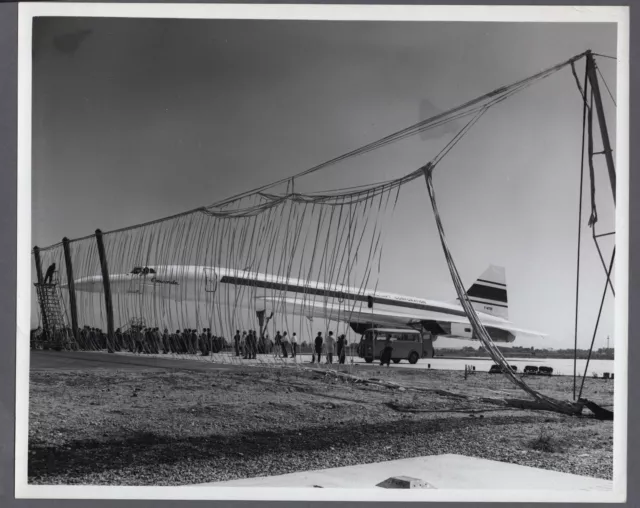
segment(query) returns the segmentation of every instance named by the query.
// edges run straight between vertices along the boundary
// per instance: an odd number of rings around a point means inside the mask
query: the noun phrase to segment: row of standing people
[[[286,331],[282,336],[278,330],[273,343],[267,334],[259,338],[257,330],[251,330],[240,333],[239,329],[234,336],[234,342],[235,356],[239,357],[241,356],[246,359],[255,359],[258,352],[265,353],[274,353],[278,355],[282,354],[284,357],[288,357],[290,352],[292,358],[296,356],[298,349],[298,342],[295,332],[290,340]]]
[[[332,364],[334,353],[337,349],[338,363],[344,364],[346,359],[347,339],[345,334],[340,335],[337,340],[336,340],[332,331],[330,331],[325,339],[322,335],[322,332],[318,332],[316,337],[314,340],[314,349],[311,363],[315,363],[316,359],[318,363],[321,363],[322,353],[326,355],[326,364]]]
[[[318,332],[313,344],[312,355],[312,364],[317,360],[319,364],[324,353],[326,356],[326,363],[333,363],[333,357],[337,349],[337,354],[339,363],[345,363],[346,356],[347,342],[346,335],[343,334],[336,340],[331,330],[325,340],[322,335],[322,332]],[[234,338],[235,356],[250,359],[256,358],[258,339],[258,335],[255,330],[245,331],[236,330]],[[294,358],[298,355],[299,347],[299,342],[296,333],[293,333],[290,338],[287,331],[281,334],[278,330],[274,338],[273,350],[276,355],[286,358],[290,356]],[[270,339],[263,338],[264,342],[270,345]],[[264,352],[271,352],[269,346]]]
[[[226,345],[226,340],[222,337],[214,336],[209,328],[204,328],[200,334],[194,329],[177,330],[171,334],[166,327],[162,333],[158,327],[134,328],[124,331],[118,328],[114,335],[114,343],[110,349],[107,334],[98,328],[84,326],[78,333],[79,350],[99,350],[112,349],[116,351],[125,351],[150,354],[168,353],[187,354],[200,354],[204,356],[222,351]],[[255,359],[258,352],[265,353],[274,353],[279,356],[295,358],[299,353],[300,344],[296,332],[289,336],[287,332],[276,332],[273,343],[268,336],[259,337],[256,329],[242,332],[236,330],[234,341],[235,355],[248,359]],[[337,351],[338,363],[345,363],[347,340],[343,333],[336,340],[331,330],[325,339],[319,331],[312,346],[312,363],[320,363],[324,353],[327,363],[333,363],[333,356]]]
[[[200,354],[204,356],[222,351],[227,341],[222,337],[214,336],[209,328],[204,328],[200,334],[194,329],[177,330],[171,334],[166,327],[162,333],[158,327],[152,327],[138,329],[134,328],[124,331],[119,328],[114,332],[114,342],[111,348],[115,351],[127,351],[136,353],[157,354],[161,352],[165,354],[171,353],[186,354]],[[85,326],[78,334],[79,348],[86,350],[93,350],[110,349],[107,334],[98,328]]]
[[[200,354],[207,357],[210,353],[218,353],[224,350],[226,343],[225,338],[213,335],[209,328],[203,328],[200,333],[195,329],[178,330],[174,333],[170,333],[166,327],[162,333],[157,327],[124,332],[116,331],[116,343],[120,343],[137,353],[159,353],[161,350],[163,354],[173,353],[182,354]]]
[[[234,339],[235,356],[237,357],[241,356],[245,359],[254,359],[257,357],[259,337],[255,330],[249,330],[248,334],[245,330],[241,336],[239,330],[237,330]]]

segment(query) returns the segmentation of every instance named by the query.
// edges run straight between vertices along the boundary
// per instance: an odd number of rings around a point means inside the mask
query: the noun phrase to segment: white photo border
[[[282,4],[176,4],[34,3],[19,4],[18,99],[18,174],[16,391],[15,498],[62,499],[238,500],[391,501],[528,502],[626,502],[627,485],[628,352],[629,226],[629,7],[577,6],[421,6]],[[615,302],[615,382],[614,461],[613,488],[612,492],[536,490],[532,491],[355,489],[247,488],[194,486],[153,487],[29,485],[27,476],[28,448],[29,361],[30,357],[29,339],[31,300],[31,157],[32,23],[34,17],[91,17],[136,18],[386,21],[407,21],[616,23],[617,27],[617,72],[616,159],[617,181],[616,234],[617,254],[615,280],[617,295]]]

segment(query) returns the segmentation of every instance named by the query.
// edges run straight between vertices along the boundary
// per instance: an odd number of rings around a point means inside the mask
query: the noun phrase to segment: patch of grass
[[[564,447],[559,439],[558,439],[552,434],[548,432],[544,428],[540,428],[540,433],[537,437],[528,441],[527,445],[530,449],[547,453],[561,453],[564,451]]]

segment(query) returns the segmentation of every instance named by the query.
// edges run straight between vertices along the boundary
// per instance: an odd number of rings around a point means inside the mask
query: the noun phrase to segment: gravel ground
[[[592,419],[587,409],[584,417],[570,417],[554,413],[505,409],[448,396],[351,383],[306,370],[241,367],[232,370],[203,372],[181,371],[88,371],[32,372],[30,387],[29,482],[39,484],[181,485],[263,476],[437,454],[453,453],[606,479],[612,479],[613,449],[613,424]],[[407,386],[443,389],[453,392],[492,397],[522,397],[503,376],[478,373],[465,380],[462,372],[350,367],[350,371],[369,378],[389,379]],[[529,384],[550,396],[571,400],[572,378],[534,378]],[[613,404],[613,383],[587,378],[584,395],[604,406]]]

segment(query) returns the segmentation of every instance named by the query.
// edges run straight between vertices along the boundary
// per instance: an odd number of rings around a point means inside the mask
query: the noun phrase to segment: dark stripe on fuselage
[[[469,297],[473,297],[500,302],[507,303],[507,293],[506,289],[501,289],[488,286],[476,283],[469,289],[467,293]]]
[[[477,282],[482,282],[496,285],[501,286],[506,288],[506,284],[490,281],[482,279],[478,279]]]
[[[344,292],[307,286],[292,285],[284,283],[275,282],[229,276],[223,276],[220,280],[221,283],[225,283],[237,285],[299,293],[333,298],[364,302],[368,302],[368,295],[362,294],[348,294]],[[460,316],[467,316],[463,310],[448,309],[412,302],[408,302],[380,297],[373,297],[374,303],[401,307],[406,308],[437,312],[445,314]]]

